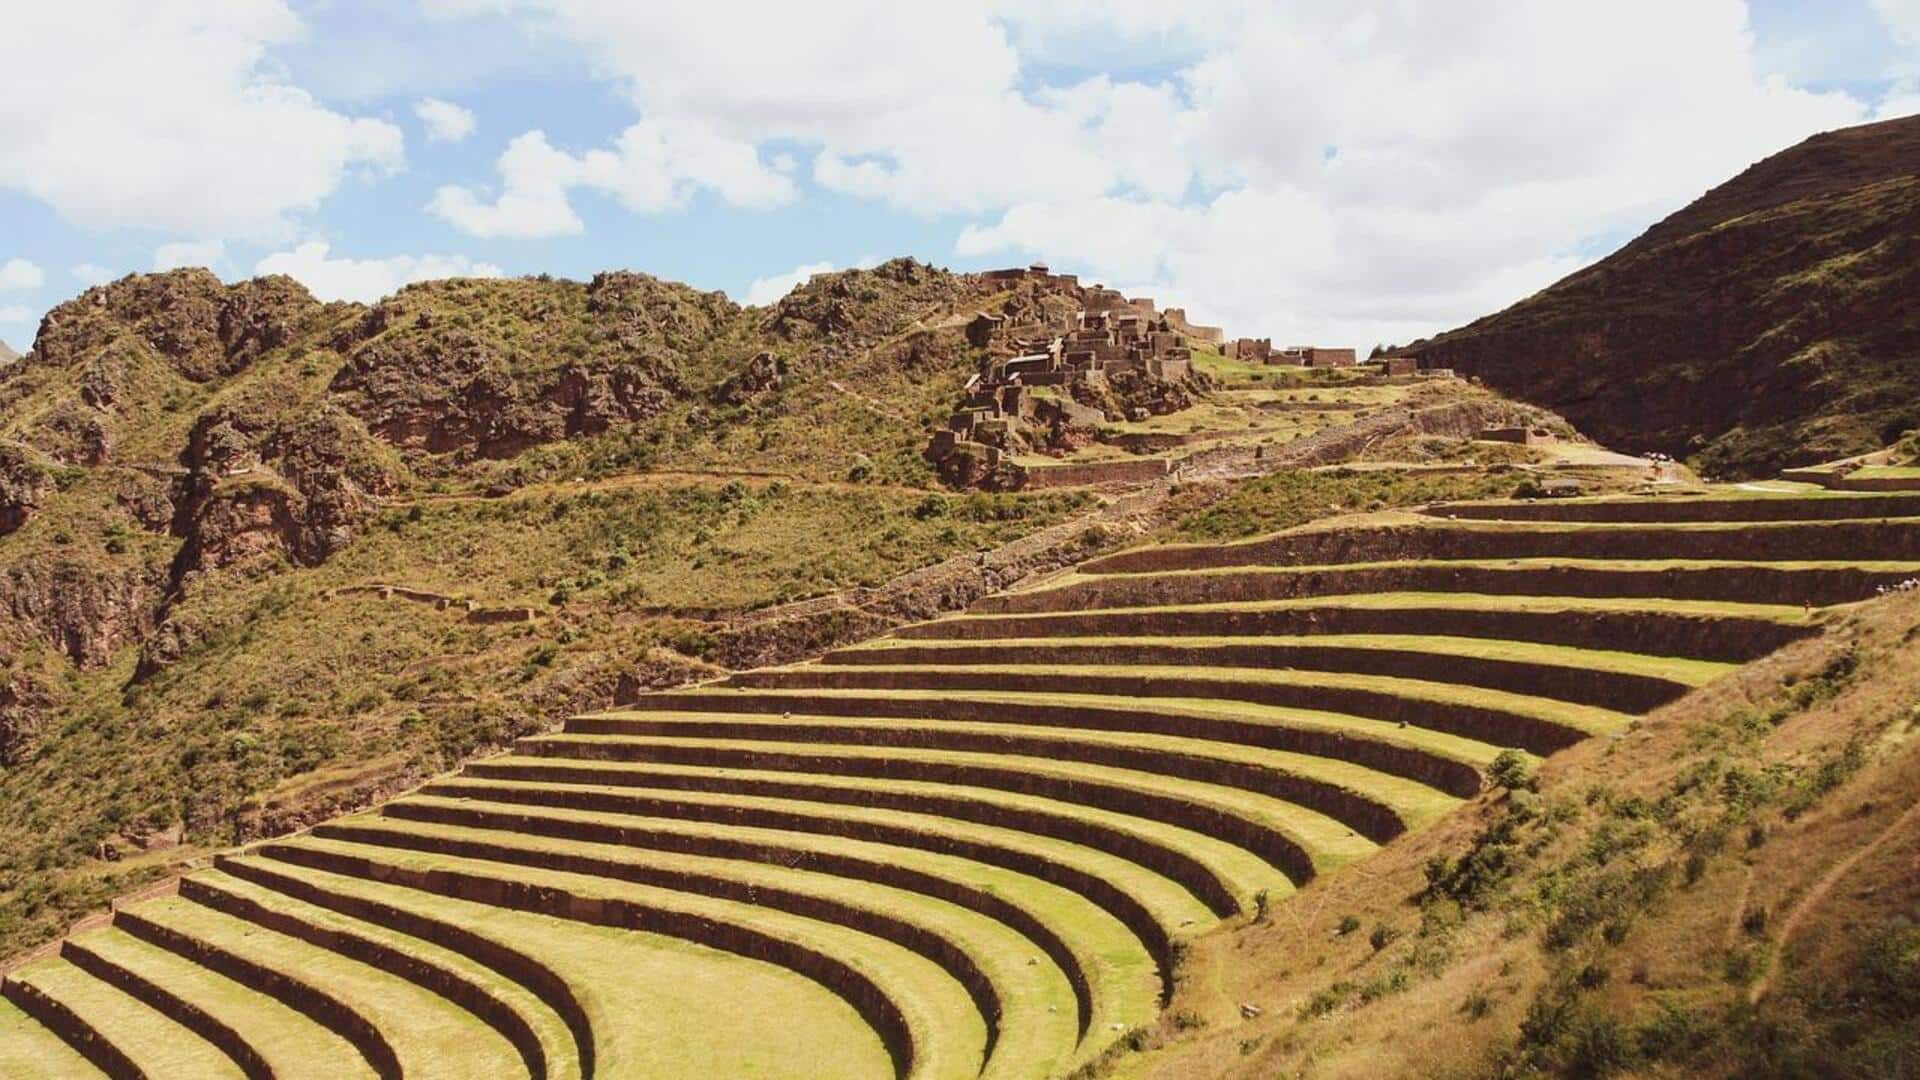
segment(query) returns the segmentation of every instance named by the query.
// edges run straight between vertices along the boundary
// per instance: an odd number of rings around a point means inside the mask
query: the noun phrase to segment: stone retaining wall
[[[1182,885],[1222,919],[1241,913],[1240,901],[1212,870],[1188,853],[1159,844],[1130,831],[1113,828],[1083,817],[977,800],[963,795],[947,796],[918,791],[893,791],[833,786],[830,777],[788,781],[732,775],[650,771],[638,762],[619,772],[578,767],[557,758],[542,762],[475,762],[465,772],[478,778],[559,784],[600,784],[674,791],[696,791],[735,795],[798,799],[927,814],[1078,843],[1143,866]]]
[[[1192,667],[1311,670],[1374,675],[1474,686],[1633,713],[1648,712],[1688,692],[1688,685],[1659,677],[1550,663],[1474,657],[1414,648],[1382,648],[1258,643],[1193,645],[1120,643],[1068,644],[1034,642],[1002,647],[905,645],[845,649],[828,655],[823,661],[834,665],[949,666],[979,665]]]
[[[1040,614],[1012,614],[926,622],[896,630],[896,637],[911,640],[1132,636],[1301,636],[1323,634],[1427,634],[1531,642],[1613,650],[1630,643],[1638,653],[1741,663],[1758,658],[1820,630],[1818,623],[1784,624],[1770,620],[1655,612],[1481,610],[1466,608],[1383,608],[1331,605],[1268,609],[1074,611]],[[835,656],[853,656],[854,649]]]
[[[917,1054],[915,1034],[898,1006],[877,983],[858,968],[818,950],[756,929],[621,899],[586,896],[560,888],[482,876],[444,868],[428,871],[374,862],[365,858],[287,844],[272,844],[265,850],[272,858],[320,870],[417,889],[432,894],[597,925],[637,930],[686,940],[789,969],[822,984],[849,1003],[876,1032],[892,1058],[898,1078],[912,1074]]]

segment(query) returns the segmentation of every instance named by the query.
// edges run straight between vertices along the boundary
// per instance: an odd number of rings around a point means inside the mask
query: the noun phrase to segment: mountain
[[[6,342],[0,340],[0,366],[3,366],[19,358],[19,354],[12,349]]]
[[[1718,474],[1750,476],[1877,448],[1920,424],[1920,116],[1822,133],[1760,162],[1651,228],[1617,252],[1501,312],[1394,352],[1482,379],[1503,391],[1552,408],[1604,443],[1683,456]]]
[[[821,604],[819,625],[759,620],[760,609],[873,585],[1046,528],[1091,506],[1086,493],[952,496],[920,454],[977,366],[963,326],[979,310],[1015,301],[1023,290],[899,259],[870,269],[823,275],[764,308],[626,270],[579,282],[541,277],[418,283],[372,306],[321,302],[284,276],[227,284],[202,269],[130,276],[52,308],[26,356],[0,370],[0,955],[55,929],[77,908],[140,883],[201,846],[287,827],[416,779],[558,716],[794,649],[793,638],[851,632],[865,615]]]

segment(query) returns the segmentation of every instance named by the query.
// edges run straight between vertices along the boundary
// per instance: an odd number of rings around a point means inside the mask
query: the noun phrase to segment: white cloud
[[[1626,0],[1614,5],[1412,5],[1386,0],[1350,4],[1068,0],[1046,6],[987,0],[934,7],[859,0],[776,6],[745,0],[710,0],[700,5],[632,5],[603,0],[441,0],[442,7],[511,12],[533,35],[569,43],[630,99],[642,120],[612,147],[576,155],[553,148],[538,131],[517,138],[502,157],[497,195],[454,186],[436,196],[435,212],[475,235],[556,235],[583,229],[569,194],[595,189],[636,210],[675,207],[705,187],[742,206],[791,196],[760,156],[811,152],[814,184],[920,215],[970,215],[956,242],[962,256],[1035,255],[1098,276],[1187,297],[1198,315],[1262,334],[1402,337],[1446,327],[1518,298],[1588,259],[1593,240],[1638,229],[1754,161],[1815,131],[1864,120],[1870,108],[1845,94],[1810,94],[1762,71],[1742,0]],[[1886,11],[1908,12],[1917,0],[1875,0]],[[1125,79],[1100,71],[1164,71]]]
[[[472,111],[457,104],[435,98],[423,98],[414,105],[414,112],[425,125],[430,141],[458,142],[472,134],[477,124]]]
[[[1872,0],[1872,6],[1895,37],[1906,43],[1920,43],[1920,0]]]
[[[1031,255],[1189,304],[1195,316],[1240,331],[1364,346],[1434,332],[1511,303],[1583,264],[1592,239],[1638,230],[1758,159],[1815,132],[1864,120],[1864,104],[1842,94],[1811,94],[1757,73],[1743,4],[1727,0],[1681,5],[1635,0],[1600,9],[1561,5],[1489,5],[1467,9],[1380,4],[1332,8],[1296,4],[1246,22],[1182,76],[1183,109],[1165,145],[1184,154],[1213,195],[1203,204],[1171,199],[1033,200],[1010,205],[992,223],[963,229],[956,249],[963,255]]]
[[[530,131],[513,139],[497,161],[502,186],[491,202],[471,188],[451,184],[438,189],[428,209],[463,232],[480,237],[540,238],[581,233],[585,228],[570,202],[569,192],[580,187],[609,195],[631,211],[656,212],[684,206],[700,188],[710,189],[736,207],[767,208],[788,203],[798,194],[794,183],[774,165],[764,161],[751,143],[719,136],[707,128],[647,119],[628,127],[610,149],[596,149],[577,155],[552,147],[543,131]]]
[[[86,285],[93,286],[107,283],[115,278],[116,274],[107,268],[90,262],[84,262],[73,266],[70,270],[72,276]]]
[[[215,239],[171,242],[160,246],[154,251],[153,270],[162,271],[191,267],[217,268],[224,257],[225,246],[223,241]]]
[[[17,305],[0,306],[0,324],[22,324],[31,322],[33,318],[33,313],[28,307]]]
[[[38,288],[44,281],[44,273],[41,268],[32,262],[22,258],[15,257],[7,260],[0,266],[0,290],[22,290]]]
[[[92,228],[130,227],[201,236],[259,236],[284,231],[293,219],[315,208],[355,171],[390,171],[403,164],[402,132],[390,122],[338,113],[276,75],[267,50],[297,38],[303,27],[283,0],[232,0],[215,5],[124,0],[75,0],[63,4],[10,4],[0,46],[0,188],[17,189],[44,201],[73,223]]]
[[[455,255],[395,256],[377,259],[333,258],[328,241],[309,240],[292,249],[267,255],[255,265],[255,274],[284,274],[297,279],[323,301],[346,300],[371,303],[411,282],[453,277],[500,277],[501,267]]]
[[[787,272],[753,280],[746,290],[745,302],[750,305],[765,305],[774,303],[817,274],[831,272],[836,268],[831,262],[819,262],[800,265]]]

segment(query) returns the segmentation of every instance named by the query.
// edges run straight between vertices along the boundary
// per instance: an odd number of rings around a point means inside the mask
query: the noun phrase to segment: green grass
[[[1090,581],[1254,573],[1291,574],[1420,566],[1536,569],[1557,567],[1638,572],[1719,568],[1744,569],[1820,570],[1853,569],[1889,573],[1912,572],[1920,575],[1920,562],[1900,560],[1804,560],[1754,561],[1719,559],[1616,559],[1557,557],[1456,559],[1404,559],[1283,566],[1231,566],[1105,574],[1076,571],[1047,580],[1047,587]],[[1042,590],[1022,590],[1017,596]]]
[[[496,826],[474,826],[389,817],[370,817],[343,822],[394,836],[399,847],[412,836],[494,844],[512,852],[495,856],[520,866],[536,862],[547,853],[580,855],[622,867],[709,876],[762,897],[777,889],[845,906],[846,915],[813,915],[874,935],[869,919],[901,919],[973,959],[997,989],[1002,1009],[991,1070],[1003,1075],[1010,1060],[1048,1073],[1061,1069],[1077,1041],[1077,1002],[1064,972],[1045,959],[1037,944],[999,921],[942,897],[804,867],[803,848],[789,850],[790,858],[753,861],[688,853],[648,845],[644,839],[559,838],[538,830],[519,835],[512,823],[528,819],[627,829],[640,823],[618,814],[499,806],[508,816]],[[1120,925],[1066,892],[1011,872],[849,842],[825,842],[821,849],[844,855],[856,851],[959,880],[1048,917],[1106,931],[1106,945],[1124,954],[1128,936]],[[1151,1018],[1150,991],[1126,1008],[1127,1026]],[[745,840],[784,842],[788,837],[771,830],[742,830]],[[710,836],[731,831],[714,826],[687,826],[681,836]],[[1128,966],[1136,980],[1151,971],[1142,952]],[[456,805],[433,799],[418,799],[425,805]],[[355,842],[370,842],[366,835],[355,833]]]
[[[396,508],[325,565],[259,577],[218,575],[173,608],[189,644],[177,661],[151,677],[135,680],[136,649],[122,648],[105,667],[76,671],[40,646],[14,653],[9,671],[49,689],[57,717],[28,758],[0,772],[0,955],[45,939],[73,915],[161,870],[93,862],[96,845],[109,838],[123,852],[138,848],[128,837],[179,827],[198,845],[231,843],[235,819],[308,800],[324,781],[341,787],[445,769],[475,752],[559,719],[583,690],[607,695],[622,675],[652,667],[664,675],[699,676],[720,628],[709,618],[848,587],[877,584],[949,556],[995,545],[1065,519],[1092,505],[1084,494],[966,495],[761,482],[643,484],[602,490],[544,491],[497,500],[427,502],[414,513]],[[327,596],[330,589],[366,583],[391,583],[541,612],[538,624],[466,625],[459,610],[364,595]]]
[[[114,928],[78,935],[75,941],[105,959],[144,978],[227,1024],[267,1061],[281,1080],[325,1080],[371,1074],[363,1059],[343,1038],[284,1004],[173,953]]]
[[[569,807],[569,799],[593,799],[596,806],[672,830],[715,829],[728,835],[767,833],[781,849],[828,850],[824,845],[845,842],[859,855],[878,852],[944,873],[974,872],[980,866],[1005,871],[995,857],[947,855],[944,851],[985,849],[1010,859],[1016,856],[1063,867],[1115,884],[1139,902],[1169,938],[1181,936],[1181,926],[1213,922],[1210,912],[1175,882],[1139,865],[1078,842],[921,812],[823,803],[801,797],[774,797],[691,790],[666,793],[611,783],[616,779],[641,779],[630,767],[617,774],[603,763],[579,762],[583,767],[564,780],[526,781],[464,776],[426,786],[417,795],[452,805]],[[778,825],[741,824],[733,815],[744,813],[780,814]],[[1040,879],[1016,873],[1024,890]],[[983,788],[966,793],[977,801],[989,795]],[[888,839],[871,839],[873,829],[885,829]],[[906,832],[908,839],[893,839],[895,832]]]
[[[852,646],[846,652],[867,649],[958,649],[1009,654],[991,661],[996,667],[1019,663],[1020,652],[1056,646],[1134,646],[1195,649],[1254,645],[1298,649],[1363,649],[1383,651],[1409,651],[1471,658],[1581,668],[1664,679],[1692,686],[1703,685],[1738,668],[1738,664],[1499,639],[1407,634],[1327,634],[1310,636],[1139,636],[1003,638],[972,640],[877,639]]]
[[[1231,700],[1202,698],[1117,696],[1086,693],[999,691],[817,689],[799,690],[761,689],[750,690],[714,689],[714,696],[733,696],[744,692],[775,699],[786,696],[798,699],[871,699],[879,697],[900,701],[961,701],[1006,706],[1011,717],[1020,706],[1053,705],[1171,714],[1205,720],[1255,721],[1275,726],[1330,731],[1425,752],[1446,759],[1481,767],[1502,749],[1480,741],[1432,729],[1344,714]],[[1409,797],[1408,811],[1425,804],[1432,789],[1333,759],[1292,755],[1339,770],[1353,770],[1397,784],[1412,785],[1400,795]],[[942,730],[962,728],[973,722],[986,731],[1010,731],[1022,726],[1000,722],[926,721],[894,719],[876,721],[881,725],[936,724]],[[1035,725],[1035,729],[1063,738],[1106,733],[1122,740],[1151,737],[1139,732]],[[652,719],[676,714],[667,712],[616,710],[596,715],[617,718]],[[774,719],[763,713],[703,713],[710,719]],[[858,718],[814,715],[798,719],[855,723]],[[1211,746],[1234,747],[1238,744],[1209,740]],[[1442,804],[1450,807],[1454,800],[1442,796]]]
[[[485,1075],[513,1075],[523,1069],[519,1057],[507,1041],[461,1007],[413,983],[316,946],[173,896],[141,903],[137,914],[195,939],[230,951],[274,971],[286,973],[328,993],[381,1029],[408,1076],[458,1078]],[[208,871],[207,877],[224,885],[224,875]]]
[[[1372,691],[1408,700],[1491,708],[1548,721],[1595,735],[1622,731],[1631,718],[1617,711],[1500,690],[1392,676],[1311,670],[1266,670],[1243,668],[1208,668],[1195,665],[1048,665],[1047,672],[1064,676],[1103,676],[1208,680],[1228,685],[1308,686]],[[1020,671],[1016,664],[998,663],[975,666],[945,665],[918,668],[898,665],[857,665],[838,670],[826,665],[808,665],[813,669],[859,672],[978,672],[984,674]],[[1078,699],[1078,694],[1053,694],[1049,699],[1062,701]],[[1326,713],[1338,721],[1348,719],[1344,714]],[[903,691],[869,691],[896,695]]]
[[[1709,618],[1757,619],[1783,623],[1804,623],[1807,615],[1801,606],[1658,598],[1600,598],[1461,593],[1383,592],[1221,603],[1095,608],[1072,612],[1036,612],[1021,618],[1070,618],[1082,613],[1207,612],[1290,610],[1306,608],[1333,607],[1380,609],[1427,609],[1491,611],[1632,613],[1649,612]],[[998,619],[1010,616],[990,612],[946,616],[941,622]]]
[[[1068,1059],[1077,1040],[1077,1002],[1063,972],[1041,956],[1038,945],[993,919],[936,896],[809,869],[653,849],[638,845],[517,834],[511,831],[372,816],[346,819],[340,824],[357,828],[354,843],[385,843],[390,836],[395,847],[406,847],[408,838],[423,837],[454,841],[477,841],[504,849],[485,858],[533,866],[546,854],[580,856],[616,866],[716,878],[753,895],[779,890],[846,907],[847,913],[816,913],[810,917],[891,940],[891,935],[871,930],[868,917],[902,920],[973,960],[998,991],[1002,1012],[989,1073],[1004,1076],[1010,1061],[1050,1074]],[[613,821],[609,816],[545,810],[535,816],[554,820],[604,824]],[[999,890],[1014,884],[1013,875],[997,874]],[[761,900],[756,911],[777,910],[780,905]],[[945,964],[935,952],[922,952],[930,961]],[[700,895],[699,888],[688,885],[686,895]],[[921,952],[910,940],[895,942]]]
[[[1318,868],[1328,869],[1372,852],[1377,846],[1331,816],[1254,791],[1074,760],[1065,749],[1073,744],[1135,747],[1247,765],[1320,780],[1416,813],[1457,802],[1422,785],[1328,759],[1196,739],[1135,733],[1082,732],[1035,726],[894,720],[877,722],[829,717],[799,717],[784,721],[845,727],[1013,735],[1057,740],[1063,748],[1060,758],[1046,759],[1021,755],[899,747],[875,747],[818,740],[799,742],[743,736],[720,739],[666,736],[574,735],[542,736],[529,741],[531,747],[574,745],[584,750],[685,746],[790,754],[819,759],[821,772],[831,772],[835,761],[849,759],[924,762],[1009,769],[1026,776],[1067,781],[1093,781],[1134,791],[1152,792],[1193,806],[1212,809],[1271,829],[1299,844]],[[774,719],[736,718],[742,731],[775,723]]]
[[[952,835],[1050,852],[1060,850],[1062,859],[1087,857],[1102,876],[1125,885],[1177,937],[1180,926],[1207,927],[1215,920],[1197,896],[1172,880],[1105,850],[1036,833],[911,810],[866,808],[867,801],[887,797],[959,799],[986,812],[1008,811],[1082,820],[1156,848],[1186,853],[1231,887],[1242,904],[1251,901],[1254,889],[1246,883],[1275,877],[1264,861],[1238,847],[1199,832],[1130,815],[1024,793],[959,784],[764,770],[507,755],[490,760],[486,782],[530,786],[606,786],[616,790],[664,787],[676,793],[685,790],[699,792],[699,799],[726,801],[761,798],[701,789],[701,780],[728,780],[800,789],[808,794],[780,800],[833,820],[901,822],[930,836]],[[565,781],[535,779],[529,770],[559,770]],[[1291,892],[1291,884],[1281,879],[1275,897]],[[482,779],[463,776],[463,783]]]
[[[1481,473],[1439,475],[1380,470],[1287,471],[1274,473],[1235,485],[1224,497],[1203,501],[1198,490],[1186,497],[1187,508],[1183,508],[1181,495],[1175,497],[1173,523],[1161,532],[1159,539],[1182,541],[1218,541],[1239,539],[1276,532],[1333,514],[1510,494],[1519,480],[1514,475]]]
[[[241,859],[342,896],[366,899],[462,927],[534,955],[564,980],[587,1014],[599,1049],[600,1077],[674,1076],[707,1065],[718,1075],[808,1078],[810,1064],[843,1071],[849,1077],[893,1075],[883,1046],[852,1008],[820,985],[774,966],[647,931],[598,926],[549,915],[513,910],[333,873],[259,855]],[[795,1021],[776,1037],[759,1018],[760,1008]],[[756,1001],[756,1010],[714,1008],[714,1001]]]
[[[652,836],[665,833],[679,843],[696,843],[707,836],[750,846],[771,863],[801,867],[817,859],[861,861],[875,868],[897,867],[1004,899],[1056,933],[1072,953],[1091,986],[1092,1010],[1088,1031],[1096,1041],[1111,1022],[1127,1028],[1150,1021],[1157,1010],[1156,985],[1152,957],[1120,921],[1078,894],[1028,875],[970,859],[909,847],[783,829],[656,817],[640,810],[633,813],[551,807],[530,808],[521,803],[493,803],[474,797],[474,788],[463,787],[458,797],[439,796],[430,791],[402,800],[402,804],[486,811],[500,816],[484,826],[511,832],[526,818],[646,831],[622,841],[635,848],[648,848]],[[889,904],[890,913],[905,909]]]
[[[230,874],[214,871],[196,875],[196,879],[228,895],[257,903],[266,909],[312,927],[366,940],[389,948],[415,962],[440,969],[478,987],[508,1007],[525,1021],[542,1043],[554,1075],[566,1075],[566,1068],[577,1061],[577,1051],[562,1019],[528,989],[452,949],[318,906]]]
[[[863,972],[886,991],[905,1016],[918,1045],[917,1070],[929,1077],[974,1078],[981,1067],[986,1028],[961,986],[935,964],[910,951],[870,935],[768,909],[581,874],[316,838],[301,838],[291,846],[368,860],[377,867],[460,874],[545,887],[591,902],[600,899],[632,903],[648,909],[682,912],[715,922],[748,924],[775,937],[823,952]],[[689,944],[682,957],[651,960],[628,953],[627,961],[647,964],[650,989],[618,1004],[623,1010],[665,1010],[659,1024],[689,1029],[666,1047],[650,1050],[628,1043],[629,1056],[607,1047],[608,1069],[631,1068],[635,1076],[707,1072],[715,1061],[734,1061],[745,1075],[832,1076],[891,1075],[890,1068],[875,1074],[871,1033],[855,1038],[846,1024],[833,1025],[831,1039],[800,1039],[792,1029],[851,1015],[830,1008],[823,1019],[818,1001],[797,1000],[793,991],[757,999],[744,996],[753,985],[736,965],[702,968],[719,950]],[[757,961],[745,961],[748,968],[763,969],[824,995],[830,992],[810,980]],[[719,1048],[717,1058],[705,1060],[685,1055],[690,1048]],[[714,1040],[713,1024],[740,1043],[732,1047]],[[797,1018],[775,1027],[766,1024],[767,1015]],[[738,1023],[728,1022],[728,1012],[742,1013]],[[620,1026],[618,1011],[608,1027]]]
[[[84,1058],[37,1021],[28,1016],[10,1001],[0,998],[0,1075],[19,1080],[70,1080],[74,1077],[95,1075],[96,1071]]]
[[[238,1065],[219,1049],[146,1004],[60,958],[50,958],[30,964],[8,976],[43,992],[76,1014],[105,1041],[122,1052],[148,1075],[206,1077],[212,1080],[239,1080],[243,1075]]]

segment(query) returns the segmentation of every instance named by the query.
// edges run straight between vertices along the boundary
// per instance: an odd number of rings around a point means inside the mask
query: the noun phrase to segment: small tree
[[[1489,778],[1498,786],[1511,791],[1533,790],[1535,781],[1524,754],[1516,750],[1501,751],[1493,760],[1488,769]]]

